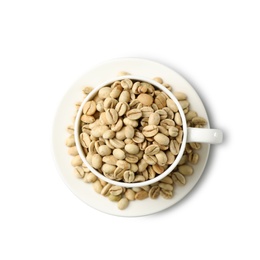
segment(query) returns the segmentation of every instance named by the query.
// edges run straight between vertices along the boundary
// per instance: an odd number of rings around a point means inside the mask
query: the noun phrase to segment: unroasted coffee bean
[[[116,132],[115,139],[123,141],[123,139],[124,141],[126,137],[125,134],[125,128],[122,128],[120,131]]]
[[[140,118],[141,118],[142,114],[141,110],[137,109],[133,109],[129,110],[126,114],[126,116],[131,120],[136,120]]]
[[[115,99],[119,97],[123,89],[119,81],[114,87],[110,93],[110,97],[114,98]]]
[[[158,132],[158,127],[155,125],[147,125],[149,126],[145,126],[143,129],[142,134],[146,137],[150,137],[155,136]]]
[[[80,166],[76,166],[74,169],[74,173],[76,177],[81,178],[83,178],[85,175],[85,173],[82,167]]]
[[[177,100],[181,101],[182,100],[186,100],[187,99],[187,95],[185,93],[181,92],[174,92],[174,96],[178,99]]]
[[[160,115],[157,113],[151,113],[148,120],[148,124],[151,125],[159,125],[160,121]]]
[[[174,119],[177,125],[182,126],[182,120],[179,112],[178,112],[176,113],[175,114]]]
[[[176,138],[176,140],[180,145],[182,143],[183,135],[183,130],[179,130],[178,134]]]
[[[79,155],[77,155],[73,157],[71,161],[72,166],[75,166],[73,167],[77,166],[81,166],[83,162],[82,161]]]
[[[162,151],[161,151],[156,154],[155,155],[155,156],[157,160],[158,165],[163,166],[167,164],[167,158],[166,154]]]
[[[97,153],[95,145],[95,141],[93,141],[89,144],[88,151],[89,149],[88,155],[91,154],[92,155],[96,153]]]
[[[155,173],[160,174],[164,172],[164,167],[157,164],[153,165],[152,166],[152,167]]]
[[[91,100],[93,101],[90,101],[86,102],[83,108],[83,112],[84,114],[89,116],[94,114],[96,111],[96,105],[95,101]]]
[[[194,125],[206,125],[207,123],[207,122],[204,118],[200,117],[193,117],[191,121]]]
[[[125,143],[122,141],[118,140],[114,138],[115,139],[111,139],[110,141],[111,145],[115,147],[115,148],[119,148],[120,149],[125,147]]]
[[[136,176],[135,174],[135,178],[133,182],[141,182],[145,181],[145,177],[142,175],[141,174],[137,174]]]
[[[179,132],[179,129],[176,127],[172,126],[168,128],[168,132],[171,137],[177,137]]]
[[[148,146],[145,150],[145,154],[149,155],[153,155],[157,154],[160,150],[160,149],[158,145],[153,145],[155,144]]]
[[[85,173],[84,179],[83,177],[84,182],[91,183],[93,183],[98,179],[96,175],[95,175],[91,172],[87,173]]]
[[[159,133],[154,136],[154,140],[158,143],[162,145],[168,145],[170,141],[170,140],[166,135]]]
[[[101,193],[101,195],[106,196],[108,196],[110,193],[110,191],[109,191],[112,186],[112,184],[108,183],[102,188]]]
[[[135,198],[137,200],[142,200],[147,198],[148,196],[148,192],[144,190],[142,190],[137,192],[136,191]]]
[[[173,155],[178,155],[180,148],[180,144],[175,140],[171,140],[170,145],[170,150]]]
[[[110,194],[117,196],[118,195],[122,194],[123,190],[123,188],[119,186],[112,186],[109,190]]]
[[[91,135],[98,138],[101,137],[102,137],[103,134],[108,130],[109,130],[108,126],[104,125],[99,125],[101,126],[95,126],[91,131]]]
[[[194,143],[189,143],[192,149],[197,150],[199,150],[201,148],[201,144],[197,142],[192,142]]]
[[[153,186],[149,191],[149,196],[151,199],[155,199],[159,197],[160,193],[160,187],[156,185],[157,186]]]
[[[130,201],[136,200],[135,199],[135,192],[131,189],[127,189],[125,193],[125,197]]]
[[[125,147],[125,151],[130,154],[137,154],[139,151],[139,147],[135,144],[127,144]]]
[[[160,190],[160,194],[163,198],[167,199],[171,199],[173,196],[173,191],[171,191],[162,189]]]
[[[124,181],[130,183],[134,181],[135,177],[135,175],[133,171],[128,170],[124,172],[123,175]]]
[[[143,143],[139,143],[138,145],[140,150],[143,151],[147,148],[148,144],[148,142],[146,139]]]
[[[111,125],[111,130],[115,132],[120,131],[121,130],[123,126],[123,122],[122,119],[119,119],[116,124]]]
[[[116,202],[120,201],[121,197],[123,196],[119,195],[114,195],[110,194],[108,197],[110,201]]]
[[[144,180],[148,180],[149,176],[147,169],[145,171],[140,174],[144,177]]]
[[[138,170],[138,167],[136,163],[130,163],[130,170],[134,172],[135,174]],[[127,161],[127,158],[126,159]]]
[[[164,190],[171,191],[173,191],[173,185],[165,183],[159,182],[159,187]]]
[[[134,144],[133,140],[129,138],[125,138],[124,143],[125,141],[126,146],[128,144]]]
[[[127,104],[130,100],[130,92],[128,90],[124,90],[124,92],[123,90],[119,97],[119,102],[127,102]]]
[[[118,208],[121,210],[123,210],[127,208],[129,204],[129,200],[127,198],[123,198],[119,200],[118,204]]]
[[[103,188],[99,180],[97,180],[93,183],[93,187],[96,192],[100,194]]]
[[[141,172],[145,171],[148,165],[148,163],[143,159],[141,159],[138,163],[138,171]]]
[[[167,118],[170,119],[174,119],[174,113],[170,108],[166,107],[163,108],[163,109],[167,114]]]
[[[80,141],[81,145],[85,148],[88,148],[91,142],[90,137],[87,133],[81,133],[79,139],[80,137]]]
[[[118,149],[114,149],[113,152],[113,154],[116,159],[121,160],[125,159],[125,152],[123,150],[116,148]]]
[[[140,110],[142,111],[142,117],[145,118],[149,118],[150,116],[154,111],[152,107],[146,106],[144,108],[143,106]]]
[[[188,156],[188,158],[189,162],[193,164],[197,164],[199,159],[199,154],[197,153],[190,153]]]
[[[153,144],[158,145],[160,149],[160,150],[165,151],[169,150],[169,145],[163,145],[159,144],[155,141],[153,141]]]
[[[167,160],[167,164],[169,165],[173,164],[173,162],[175,161],[175,157],[174,153],[173,155],[171,151],[166,151]]]
[[[159,109],[161,109],[165,107],[166,105],[166,97],[161,93],[158,95],[157,95],[154,101],[155,101],[155,103]]]
[[[76,146],[72,146],[74,147],[69,147],[68,152],[69,155],[74,156],[78,155],[78,151]]]
[[[194,117],[197,117],[197,113],[194,111],[188,111],[185,115],[187,121],[191,121]]]
[[[135,82],[132,87],[132,90],[133,94],[139,94],[140,93],[139,88],[141,85],[141,83],[139,82]]]
[[[126,154],[125,161],[129,162],[131,164],[137,163],[139,160],[138,156],[135,155],[137,154]]]
[[[138,127],[138,121],[132,120],[128,118],[124,118],[123,121],[123,122],[126,126],[129,125],[135,128],[136,127]]]
[[[116,164],[118,160],[117,158],[112,155],[107,155],[109,156],[103,156],[102,161],[105,163],[112,165],[116,165]],[[92,160],[93,162],[93,159]]]
[[[169,175],[160,180],[161,183],[172,184],[173,184],[173,180],[172,179]]]
[[[103,164],[102,168],[102,172],[108,174],[113,174],[116,168],[114,165],[104,164]]]
[[[135,128],[134,130],[133,126],[129,125],[127,126],[126,126],[124,130],[125,134],[125,137],[129,139],[132,139],[133,138],[135,133]]]
[[[119,167],[117,167],[114,172],[113,176],[113,180],[114,179],[118,181],[121,181],[123,179],[123,175],[125,171],[125,170]]]
[[[129,79],[124,79],[121,81],[121,85],[124,89],[128,89],[132,88],[133,84],[133,82]]]
[[[140,143],[144,142],[145,137],[144,136],[141,132],[135,131],[134,138],[133,136],[133,141],[136,143]]]
[[[66,140],[66,146],[71,147],[75,146],[75,142],[74,135],[70,135]]]
[[[158,127],[159,133],[163,134],[167,136],[169,136],[169,133],[167,129],[162,126],[159,125]]]
[[[156,109],[155,113],[159,114],[160,118],[160,120],[163,120],[167,118],[167,112],[165,110],[161,109],[157,110]]]
[[[119,168],[121,168],[125,170],[129,170],[130,168],[130,164],[124,160],[118,160],[116,164]]]
[[[110,87],[105,87],[101,88],[98,92],[98,96],[100,99],[104,99],[108,97],[110,94],[112,90]]]
[[[100,112],[104,112],[104,102],[103,101],[99,101],[96,105],[96,110]]]
[[[102,137],[105,139],[111,139],[115,137],[115,132],[111,130],[107,130],[103,133]]]
[[[142,188],[140,187],[134,187],[131,189],[135,192],[138,192],[142,190]]]
[[[167,99],[166,101],[167,107],[168,107],[174,112],[178,112],[178,108],[174,101],[171,99]]]
[[[101,145],[98,149],[98,153],[102,156],[107,156],[111,154],[111,149],[106,145]]]
[[[143,157],[143,158],[146,162],[147,164],[151,165],[155,165],[157,163],[157,159],[156,156],[144,154]]]
[[[131,100],[129,104],[130,108],[137,108],[137,106],[141,103],[136,99],[132,100]],[[142,111],[142,108],[141,109]]]
[[[129,109],[129,105],[125,102],[118,102],[115,108],[115,109],[118,113],[119,116],[123,116],[127,111]]]
[[[100,169],[102,165],[102,157],[98,154],[94,154],[92,157],[92,167],[96,169]]]
[[[170,127],[174,127],[175,126],[175,122],[171,119],[167,119],[167,118],[163,120],[160,122],[160,125],[164,127],[165,129],[169,129]]]
[[[150,106],[153,102],[153,98],[152,96],[148,94],[143,93],[139,95],[138,96],[137,98],[139,102],[146,106]]]
[[[182,165],[178,167],[179,172],[182,174],[186,176],[187,175],[192,175],[193,173],[193,168],[191,166],[187,165]]]
[[[118,120],[118,114],[116,110],[112,108],[108,109],[107,109],[105,113],[106,113],[106,119],[109,125],[110,124],[116,124]]]
[[[186,184],[186,180],[184,176],[184,175],[179,172],[175,171],[177,172],[173,172],[172,177],[173,180],[175,184],[180,185],[184,185]]]
[[[88,153],[86,159],[89,164],[92,165],[92,159],[93,153]]]
[[[91,124],[91,123],[95,122],[95,117],[87,115],[82,115],[81,117],[81,121],[85,123]]]
[[[115,107],[118,102],[116,99],[109,97],[105,99],[103,104],[104,108],[104,109],[115,108]]]

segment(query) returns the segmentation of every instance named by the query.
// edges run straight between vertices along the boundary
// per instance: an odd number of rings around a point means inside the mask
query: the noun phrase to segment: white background
[[[260,193],[259,140],[259,99],[260,39],[259,35],[260,19],[258,1],[146,1],[142,0],[122,1],[55,1],[11,1],[0,0],[0,90],[1,135],[0,226],[0,259],[187,259],[259,259],[260,223],[259,203]],[[225,137],[223,144],[212,147],[209,161],[201,181],[187,197],[172,208],[150,216],[134,218],[115,217],[98,211],[84,204],[70,192],[57,173],[52,154],[51,135],[53,116],[62,97],[70,87],[83,73],[100,63],[117,57],[137,57],[151,59],[171,67],[185,77],[195,88],[205,103],[213,127],[223,129]]]

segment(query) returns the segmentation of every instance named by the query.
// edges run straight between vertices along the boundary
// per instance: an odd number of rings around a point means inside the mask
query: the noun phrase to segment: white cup
[[[94,174],[99,178],[113,185],[121,186],[129,188],[134,187],[139,187],[149,185],[159,181],[171,173],[178,164],[182,157],[185,149],[186,143],[196,142],[201,143],[217,144],[222,142],[223,136],[222,131],[218,129],[198,128],[187,127],[185,115],[183,110],[179,102],[173,94],[173,93],[161,84],[153,80],[146,78],[138,76],[130,75],[124,75],[126,76],[117,77],[103,83],[93,89],[87,96],[82,103],[77,113],[75,121],[74,130],[74,135],[77,149],[80,156],[83,162],[91,171]],[[113,82],[122,80],[124,79],[130,79],[135,81],[146,82],[151,84],[155,87],[166,93],[174,102],[177,106],[182,119],[183,137],[181,145],[179,152],[172,165],[171,165],[161,174],[152,179],[141,182],[132,183],[128,183],[121,181],[116,181],[108,178],[104,175],[99,172],[95,169],[87,162],[85,153],[80,143],[79,135],[81,130],[80,127],[80,120],[84,106],[87,101],[92,100],[101,88],[112,84]]]

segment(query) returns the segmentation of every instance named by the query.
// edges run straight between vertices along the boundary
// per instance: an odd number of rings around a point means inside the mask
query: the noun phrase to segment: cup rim
[[[84,99],[81,104],[77,112],[74,124],[74,136],[77,150],[81,159],[83,162],[91,172],[104,181],[113,185],[119,186],[127,188],[140,187],[150,185],[159,181],[170,174],[175,168],[178,164],[181,159],[184,152],[187,140],[187,127],[186,118],[183,110],[179,102],[172,92],[164,86],[158,82],[152,79],[145,77],[137,75],[124,75],[122,76],[114,77],[100,84],[93,89]],[[131,79],[137,81],[141,81],[149,83],[164,92],[174,101],[178,108],[178,112],[180,113],[182,121],[183,136],[181,146],[178,154],[173,163],[162,173],[152,179],[141,182],[129,183],[126,182],[113,180],[108,178],[104,175],[99,172],[90,165],[87,161],[81,145],[79,135],[80,137],[80,119],[82,114],[83,108],[86,102],[93,99],[93,97],[97,94],[100,89],[108,85],[110,85],[114,82],[123,80],[124,79]]]

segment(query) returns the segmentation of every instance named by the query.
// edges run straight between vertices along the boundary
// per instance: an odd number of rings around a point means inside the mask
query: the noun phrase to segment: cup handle
[[[188,127],[187,130],[187,141],[188,143],[192,142],[205,143],[214,144],[218,144],[222,142],[223,138],[223,133],[221,130],[217,129],[198,128],[194,128]]]

